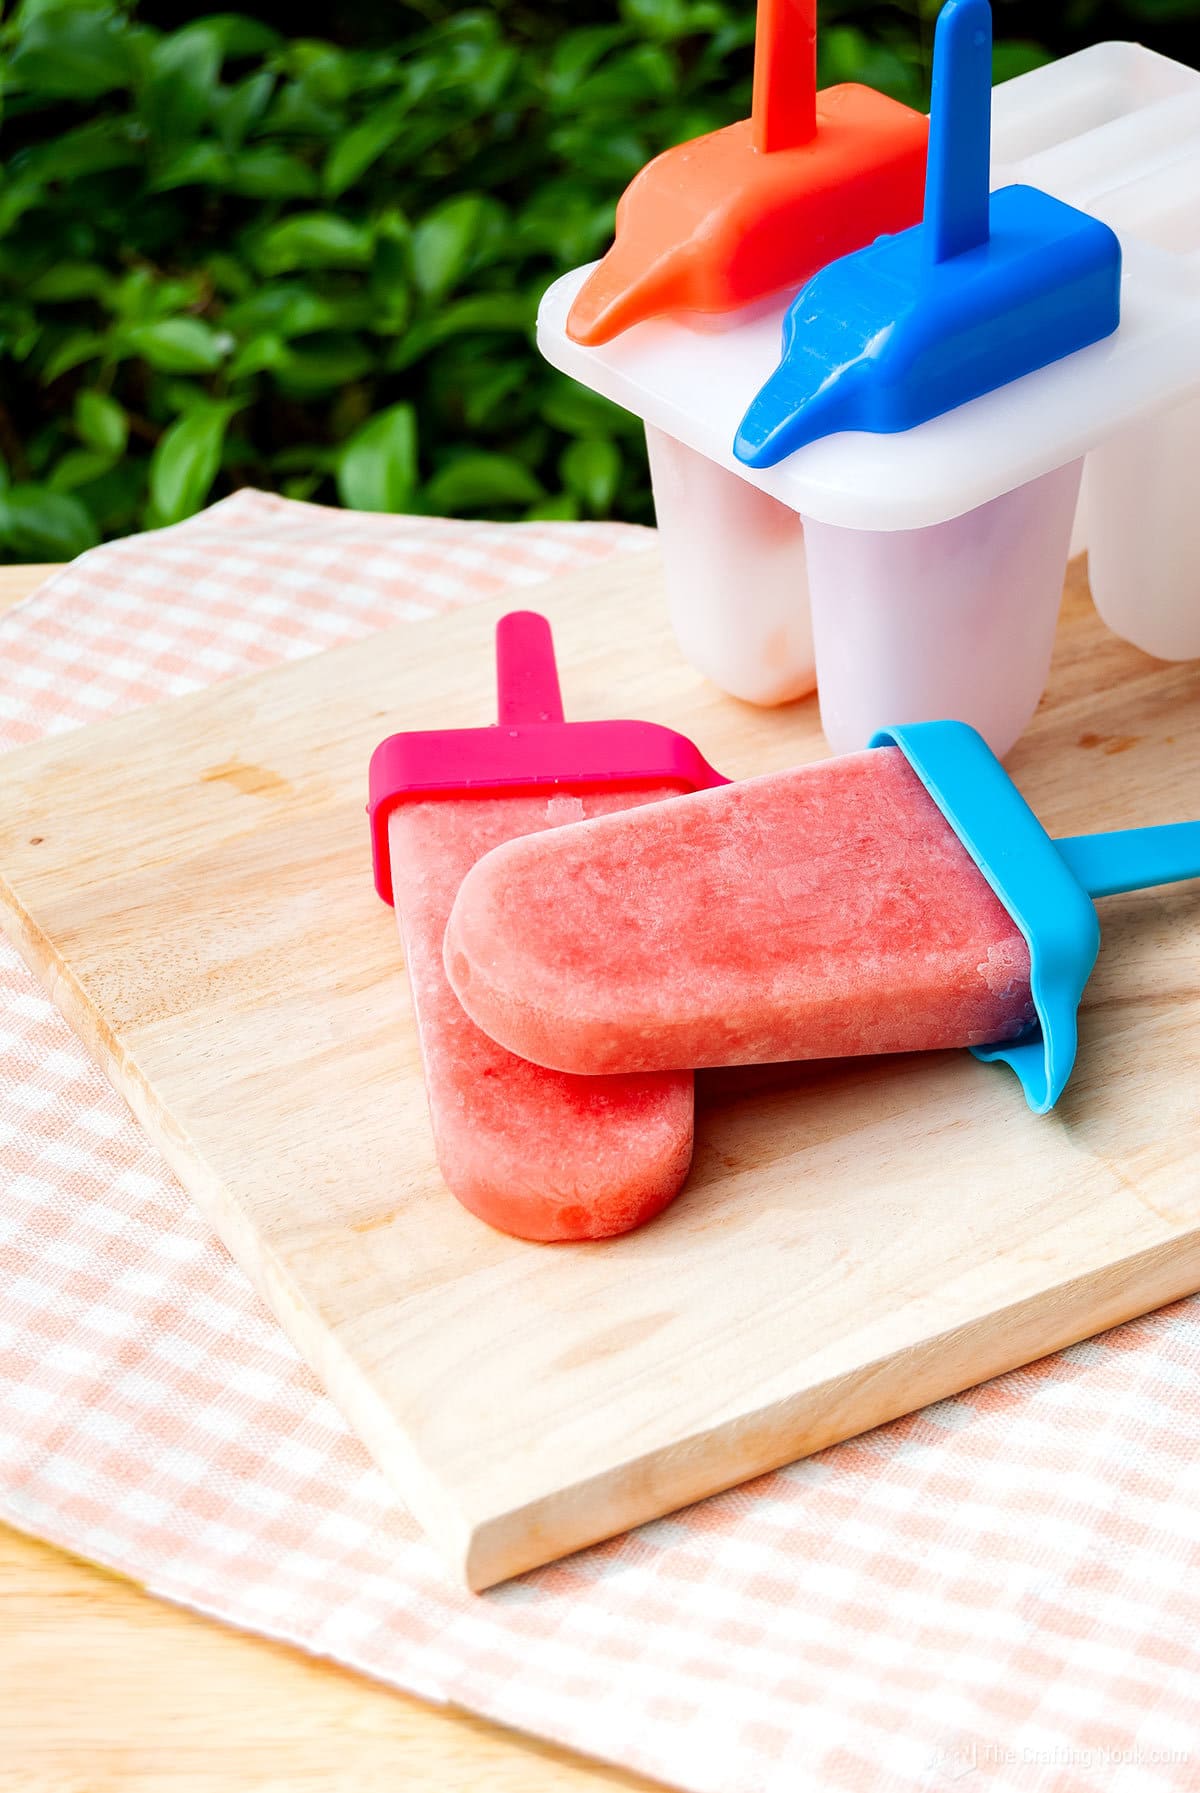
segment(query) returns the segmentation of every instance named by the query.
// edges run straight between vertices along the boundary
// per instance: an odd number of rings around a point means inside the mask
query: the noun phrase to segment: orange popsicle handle
[[[812,140],[816,136],[817,0],[758,0],[752,107],[754,147],[764,153],[795,148]]]

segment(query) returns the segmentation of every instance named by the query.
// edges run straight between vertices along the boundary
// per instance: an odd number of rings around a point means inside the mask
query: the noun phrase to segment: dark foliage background
[[[135,0],[24,0],[0,26],[5,116],[0,204],[0,558],[65,558],[100,538],[178,519],[244,482],[363,508],[519,517],[648,516],[648,495],[638,426],[543,366],[531,343],[536,298],[554,274],[603,251],[620,189],[653,152],[748,111],[753,0],[513,0],[472,10],[438,4],[267,4],[244,16]],[[1100,37],[1131,36],[1185,60],[1200,61],[1200,0],[1069,0],[1061,7],[996,0],[998,78]],[[826,0],[822,14],[822,82],[861,78],[911,102],[924,102],[935,0],[895,4]]]

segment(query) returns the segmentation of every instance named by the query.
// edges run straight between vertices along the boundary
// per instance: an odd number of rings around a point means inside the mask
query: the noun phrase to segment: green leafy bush
[[[7,158],[0,190],[0,458],[0,554],[9,559],[63,558],[106,536],[183,518],[211,498],[246,482],[362,508],[455,514],[648,517],[648,495],[638,426],[540,363],[531,339],[536,300],[551,277],[606,246],[616,196],[641,163],[666,144],[715,127],[747,110],[753,14],[751,0],[616,0],[611,4],[405,9],[387,19],[392,41],[378,42],[379,14],[364,15],[357,43],[286,38],[264,19],[223,13],[164,30],[130,0],[25,0],[0,30]],[[831,3],[823,9],[822,79],[865,78],[909,100],[921,100],[933,7]],[[1044,54],[1019,31],[998,49],[999,73],[1031,65]],[[1196,12],[1174,0],[1142,0],[1163,20]],[[1010,7],[1017,25],[1041,9]]]

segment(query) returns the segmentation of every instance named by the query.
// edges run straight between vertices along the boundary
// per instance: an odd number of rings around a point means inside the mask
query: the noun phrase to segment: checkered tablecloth
[[[1060,1792],[1200,1788],[1200,1301],[1189,1301],[479,1597],[453,1590],[405,1511],[13,951],[0,944],[0,1518],[128,1574],[154,1592],[387,1680],[705,1793],[888,1792],[955,1785]],[[643,546],[645,533],[616,527],[472,524],[341,514],[244,493],[180,527],[92,551],[0,622],[0,745],[10,746]]]

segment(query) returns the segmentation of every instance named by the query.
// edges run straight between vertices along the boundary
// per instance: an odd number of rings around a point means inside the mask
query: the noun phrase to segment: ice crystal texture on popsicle
[[[446,933],[447,973],[466,1010],[489,1035],[532,1060],[574,1073],[616,1073],[971,1046],[1015,1038],[1033,1021],[1028,948],[1021,934],[900,751],[888,747],[766,776],[504,846],[483,859],[463,881]]]
[[[498,1229],[534,1240],[587,1239],[621,1233],[651,1218],[675,1196],[687,1175],[692,1149],[693,1097],[691,1072],[597,1078],[564,1075],[526,1062],[493,1042],[468,1019],[445,979],[442,950],[446,920],[461,880],[478,858],[506,840],[651,800],[655,791],[588,788],[576,794],[553,787],[539,794],[470,796],[406,801],[392,812],[389,829],[394,896],[413,997],[438,1163],[447,1185],[467,1209]]]

